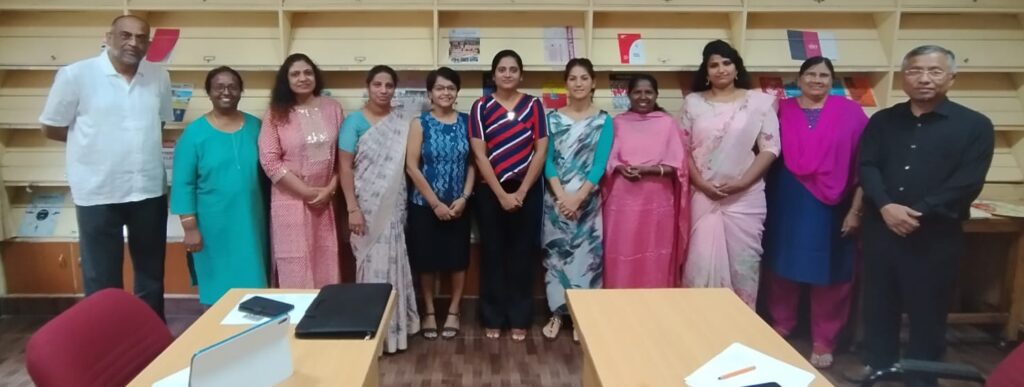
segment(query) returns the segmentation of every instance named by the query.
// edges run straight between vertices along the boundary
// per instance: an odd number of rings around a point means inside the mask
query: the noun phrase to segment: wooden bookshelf
[[[433,11],[311,11],[287,13],[283,16],[290,18],[291,32],[288,53],[300,52],[307,54],[325,70],[345,70],[364,71],[377,64],[386,64],[399,69],[412,69],[431,70],[435,65],[432,51],[434,30]]]
[[[505,49],[514,49],[522,58],[526,71],[551,70],[560,70],[565,63],[550,63],[545,60],[544,45],[544,28],[549,27],[571,27],[575,43],[576,56],[587,56],[586,45],[587,36],[585,29],[587,13],[580,11],[525,11],[512,10],[503,12],[483,11],[440,11],[438,17],[439,32],[437,46],[438,65],[449,66],[457,70],[489,70],[491,58],[499,51]],[[480,53],[478,62],[466,63],[452,63],[449,58],[449,49],[453,29],[473,29],[479,31],[480,43]]]
[[[651,72],[660,83],[659,104],[672,113],[678,112],[705,42],[722,38],[741,50],[757,89],[760,76],[793,79],[801,61],[790,58],[787,30],[809,30],[834,33],[840,57],[836,62],[838,75],[866,78],[878,106],[864,108],[868,114],[907,99],[901,89],[900,59],[909,48],[926,43],[940,44],[957,52],[959,72],[951,97],[988,115],[997,126],[997,147],[983,198],[1024,201],[1024,1],[1018,0],[176,0],[4,0],[0,2],[0,187],[0,241],[15,248],[7,274],[17,275],[55,265],[63,248],[75,256],[77,233],[74,210],[69,195],[54,236],[46,239],[17,236],[18,223],[34,192],[67,192],[62,145],[42,138],[37,119],[58,67],[98,54],[112,18],[130,13],[145,17],[154,28],[179,28],[182,34],[166,65],[174,82],[193,84],[193,95],[181,123],[167,123],[164,140],[177,139],[184,127],[211,108],[202,86],[207,70],[225,64],[241,71],[246,84],[240,108],[261,117],[267,107],[276,69],[287,55],[298,52],[309,54],[323,69],[328,92],[349,112],[360,109],[365,97],[364,71],[377,64],[388,64],[400,71],[400,88],[422,89],[426,71],[445,64],[461,71],[464,85],[456,106],[465,112],[481,94],[484,74],[494,53],[510,47],[521,54],[525,63],[524,91],[539,96],[545,86],[562,85],[563,63],[549,63],[544,56],[545,28],[570,27],[577,56],[590,57],[598,69],[595,102],[599,107],[618,114],[609,80],[612,73]],[[470,63],[451,63],[448,52],[453,29],[472,29],[480,33],[480,60]],[[646,64],[620,64],[617,35],[621,33],[640,33],[644,39]],[[33,245],[39,245],[41,262],[25,261]],[[78,275],[71,265],[54,272]],[[64,282],[60,290],[81,291]],[[23,287],[24,282],[7,281],[9,286]]]
[[[741,29],[733,27],[743,23],[733,23],[743,17],[742,12],[670,12],[662,11],[642,12],[598,11],[593,14],[592,60],[596,67],[604,70],[637,71],[667,71],[694,70],[700,65],[703,46],[709,41],[719,39],[735,43],[740,40]],[[643,37],[646,53],[646,64],[621,64],[619,53],[618,38],[619,33],[639,33]]]

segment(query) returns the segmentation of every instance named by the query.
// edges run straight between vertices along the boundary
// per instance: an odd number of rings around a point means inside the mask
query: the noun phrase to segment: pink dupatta
[[[828,96],[817,123],[812,129],[809,124],[797,98],[781,100],[779,111],[780,133],[785,165],[804,186],[819,200],[828,205],[835,205],[842,201],[856,177],[854,164],[859,140],[868,119],[860,105],[843,97],[837,96]]]
[[[614,118],[615,132],[613,146],[607,165],[607,177],[602,181],[603,197],[606,207],[617,199],[609,195],[618,184],[639,184],[627,181],[615,171],[616,167],[626,165],[664,165],[673,167],[676,172],[676,178],[673,183],[675,200],[676,236],[673,242],[670,266],[673,271],[671,286],[678,286],[681,269],[684,263],[689,237],[689,225],[690,221],[689,204],[688,155],[686,151],[687,136],[672,116],[663,112],[654,112],[643,115],[627,111]],[[609,212],[605,211],[605,222],[609,220]],[[630,227],[642,227],[639,223]],[[635,219],[642,223],[644,219]]]

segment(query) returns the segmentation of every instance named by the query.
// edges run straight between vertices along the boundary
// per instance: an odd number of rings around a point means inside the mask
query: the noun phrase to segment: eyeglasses
[[[925,74],[926,74],[933,79],[940,78],[944,77],[947,73],[945,70],[939,69],[931,69],[911,68],[903,71],[904,74],[909,77],[918,78]]]
[[[237,85],[230,85],[226,86],[222,85],[215,85],[211,87],[211,92],[215,94],[221,94],[229,92],[234,93],[240,93],[242,88]]]

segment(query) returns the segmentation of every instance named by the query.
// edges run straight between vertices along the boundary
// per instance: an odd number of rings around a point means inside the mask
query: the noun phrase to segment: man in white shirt
[[[162,123],[172,118],[169,74],[165,69],[143,60],[149,47],[150,27],[146,21],[136,16],[127,15],[116,18],[106,36],[107,49],[99,56],[74,63],[59,69],[40,119],[43,133],[50,139],[66,142],[67,176],[77,213],[85,290],[87,295],[105,288],[123,287],[122,271],[124,246],[123,228],[127,227],[129,251],[134,265],[134,292],[163,318],[163,286],[167,215],[166,178],[162,158]]]

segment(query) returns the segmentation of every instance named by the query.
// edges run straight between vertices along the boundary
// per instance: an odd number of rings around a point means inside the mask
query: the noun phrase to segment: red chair
[[[26,351],[26,363],[28,372],[35,384],[40,387],[58,386],[63,387],[92,387],[125,386],[171,343],[173,339],[166,325],[144,302],[119,289],[105,289],[86,298],[45,324],[28,341]]]

